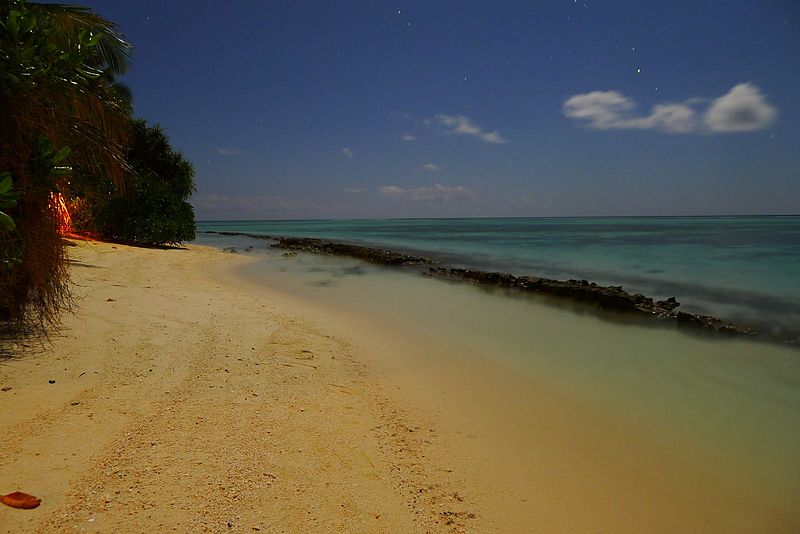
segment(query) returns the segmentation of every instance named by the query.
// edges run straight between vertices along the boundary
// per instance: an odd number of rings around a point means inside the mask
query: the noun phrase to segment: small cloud
[[[705,115],[704,120],[707,127],[716,132],[736,132],[753,131],[763,129],[770,125],[777,118],[777,109],[768,103],[758,87],[750,83],[743,83],[735,86],[726,94],[714,100]]]
[[[416,140],[416,138],[415,136],[410,134],[407,134],[402,137],[402,140],[408,142],[412,142]]]
[[[358,188],[353,187],[349,188],[345,188],[344,191],[345,193],[354,194],[358,194],[363,192],[366,190],[363,188]]]
[[[590,127],[597,129],[606,129],[613,128],[618,124],[620,116],[633,107],[633,102],[616,91],[595,91],[588,93],[573,95],[563,105],[563,112],[569,118],[589,121]]]
[[[574,95],[564,102],[562,109],[565,116],[580,121],[585,121],[590,128],[601,130],[618,129],[650,129],[670,133],[753,131],[764,128],[772,122],[777,115],[777,110],[769,104],[756,86],[748,82],[734,87],[727,94],[712,101],[703,118],[704,125],[700,123],[698,113],[693,106],[700,106],[708,101],[702,97],[692,97],[680,103],[665,103],[653,105],[648,115],[636,115],[633,111],[636,105],[633,100],[615,91],[598,91]]]
[[[655,129],[672,133],[686,133],[691,131],[695,128],[696,118],[695,112],[687,103],[669,104],[660,104],[653,107],[649,115],[636,117],[629,113],[635,106],[634,101],[615,91],[596,91],[570,97],[563,105],[563,112],[569,118],[588,121],[589,127],[602,130],[609,129]]]
[[[475,191],[464,186],[444,186],[437,183],[432,186],[427,187],[405,188],[392,185],[384,186],[379,189],[380,194],[388,197],[408,199],[417,201],[444,202],[459,198],[475,199],[476,195]]]
[[[405,189],[395,186],[384,186],[380,188],[380,194],[387,196],[391,196],[400,195],[404,193]]]
[[[353,154],[351,150],[349,148],[345,147],[344,146],[341,150],[341,152],[346,158],[351,159],[353,158]]]
[[[439,170],[439,168],[437,165],[430,163],[426,163],[422,165],[421,164],[421,168],[427,171],[431,172],[435,172]]]
[[[496,131],[486,132],[469,118],[463,115],[455,115],[437,114],[435,117],[439,124],[446,127],[448,133],[452,134],[467,135],[474,136],[487,143],[500,144],[506,143],[506,140]]]
[[[243,150],[236,148],[231,148],[215,147],[215,152],[219,155],[226,156],[243,154]]]
[[[480,134],[480,138],[485,142],[495,144],[503,144],[507,141],[501,137],[497,131],[493,131],[491,132]]]

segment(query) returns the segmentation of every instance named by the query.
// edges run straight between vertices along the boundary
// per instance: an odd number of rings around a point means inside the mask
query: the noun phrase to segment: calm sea
[[[564,279],[587,279],[605,285],[622,285],[628,290],[659,298],[675,296],[687,312],[710,314],[786,338],[800,339],[800,215],[748,217],[493,218],[467,219],[410,219],[200,222],[197,230],[231,231],[280,236],[314,237],[419,253],[455,266]],[[202,244],[210,239],[201,233],[198,237]]]

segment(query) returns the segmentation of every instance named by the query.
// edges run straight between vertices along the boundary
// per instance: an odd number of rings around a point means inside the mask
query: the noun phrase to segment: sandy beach
[[[0,363],[3,409],[0,419],[0,485],[4,493],[21,490],[42,498],[42,506],[29,512],[0,507],[2,532],[111,531],[120,532],[325,531],[455,531],[476,520],[444,470],[425,458],[429,429],[411,428],[407,415],[386,396],[346,341],[325,334],[294,310],[257,297],[218,278],[247,259],[200,247],[169,251],[140,249],[90,242],[71,249],[79,308],[44,347],[29,343],[17,359]]]
[[[694,528],[750,532],[790,526],[798,519],[703,475],[702,467],[680,464],[664,449],[603,412],[580,406],[533,380],[509,373],[491,362],[435,360],[424,355],[424,338],[361,327],[343,314],[255,285],[233,274],[255,259],[196,245],[174,250],[143,249],[83,241],[70,250],[78,306],[48,343],[17,346],[18,358],[0,362],[0,493],[23,491],[42,498],[42,506],[28,512],[0,506],[0,532],[518,532],[532,529],[547,532],[679,532]]]

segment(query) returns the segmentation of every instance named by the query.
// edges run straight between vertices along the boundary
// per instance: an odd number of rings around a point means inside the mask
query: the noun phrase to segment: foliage
[[[9,231],[15,229],[15,224],[12,218],[1,210],[15,207],[20,194],[12,191],[12,178],[9,172],[0,173],[0,232],[5,231]]]
[[[167,135],[159,125],[151,126],[141,119],[133,122],[131,145],[126,156],[132,169],[133,194],[128,196],[98,193],[110,189],[111,184],[89,176],[82,179],[87,191],[82,200],[74,204],[73,215],[75,224],[80,228],[94,232],[105,238],[130,244],[147,245],[174,244],[195,239],[195,221],[192,207],[187,201],[194,190],[194,171],[192,165],[178,152],[171,147]]]
[[[75,159],[96,172],[108,175],[123,190],[126,184],[124,151],[129,123],[126,102],[113,85],[115,75],[125,72],[132,48],[119,34],[114,25],[83,7],[55,4],[36,4],[18,0],[1,0],[0,6],[0,117],[8,128],[5,137],[17,142],[22,137],[33,143],[42,134],[55,144],[72,146],[77,154]]]
[[[16,226],[13,219],[1,210],[15,207],[20,194],[16,192],[12,191],[12,178],[9,172],[0,173],[0,244],[4,241],[13,242],[13,239],[8,238],[12,236]],[[13,268],[19,261],[19,250],[13,250],[12,247],[0,247],[3,252],[0,258],[0,272],[6,272]]]
[[[129,130],[128,108],[113,85],[115,76],[124,72],[132,49],[122,38],[113,24],[83,7],[57,4],[39,4],[18,0],[0,0],[0,165],[0,171],[11,173],[18,198],[5,214],[13,217],[17,229],[0,233],[0,258],[20,258],[13,266],[0,272],[0,321],[25,326],[42,326],[56,322],[60,311],[69,303],[68,273],[64,245],[59,232],[59,221],[50,204],[51,193],[68,189],[71,167],[78,165],[105,176],[120,190],[126,190],[128,181],[124,150]]]

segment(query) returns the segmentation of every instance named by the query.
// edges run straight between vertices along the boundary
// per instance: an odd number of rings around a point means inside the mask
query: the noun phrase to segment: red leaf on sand
[[[0,496],[0,502],[14,508],[25,509],[32,509],[38,507],[41,503],[41,499],[25,493],[19,492],[14,492],[9,494]]]

